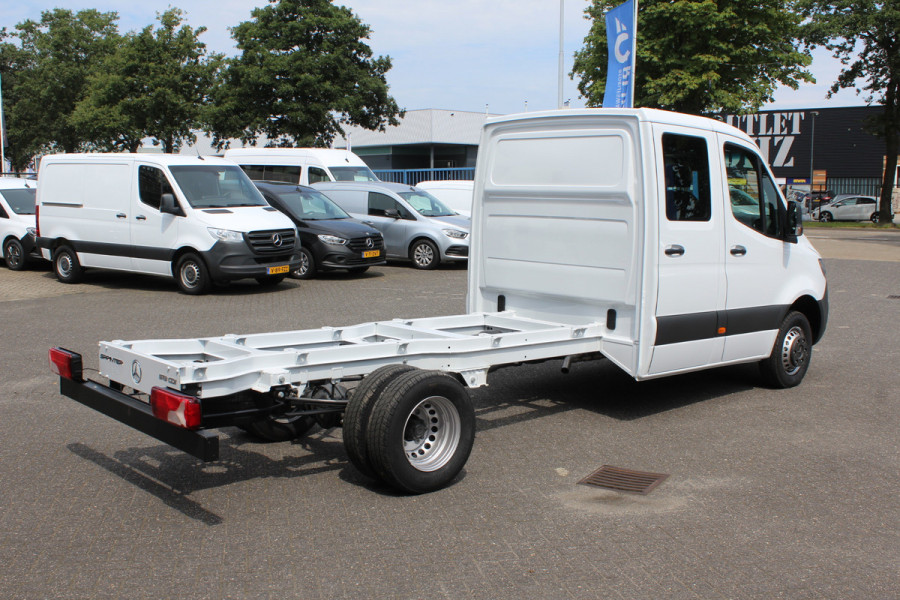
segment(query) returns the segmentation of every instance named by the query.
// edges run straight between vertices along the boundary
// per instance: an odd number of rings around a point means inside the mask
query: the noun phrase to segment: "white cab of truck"
[[[379,181],[364,161],[351,151],[340,149],[308,148],[242,148],[225,150],[224,157],[238,164],[252,180],[281,181],[303,185],[309,185],[320,182],[339,181]]]
[[[173,155],[96,153],[45,155],[39,169],[37,243],[46,259],[52,260],[56,277],[65,284],[79,281],[87,267],[174,277],[183,293],[200,294],[208,291],[213,283],[253,277],[262,285],[274,285],[299,266],[297,231],[289,218],[268,205],[241,168],[221,158]]]
[[[606,323],[599,351],[638,380],[729,364],[759,361],[766,380],[782,388],[798,384],[806,371],[812,346],[824,333],[828,311],[826,279],[820,257],[802,232],[798,207],[784,200],[758,148],[744,132],[713,119],[648,109],[586,109],[531,113],[488,120],[483,131],[475,180],[467,306],[468,312],[513,311],[520,316],[574,324]]]

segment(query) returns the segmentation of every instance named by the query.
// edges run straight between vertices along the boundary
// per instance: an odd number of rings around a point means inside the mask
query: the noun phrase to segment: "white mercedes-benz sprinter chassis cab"
[[[50,349],[50,368],[60,376],[61,393],[204,460],[218,460],[217,426],[238,425],[265,439],[284,440],[303,435],[316,423],[324,427],[342,426],[347,457],[363,473],[411,494],[437,490],[455,478],[467,460],[475,437],[475,414],[466,388],[485,385],[493,368],[558,358],[565,373],[572,361],[606,358],[638,380],[739,363],[758,362],[763,382],[778,389],[798,386],[809,368],[813,345],[823,336],[828,316],[826,280],[820,257],[802,233],[799,205],[785,202],[755,144],[740,130],[710,119],[648,109],[584,109],[522,114],[486,121],[476,171],[468,279],[467,314],[316,329],[194,339],[100,341],[100,372],[110,383],[83,380],[81,354],[61,348]]]
[[[52,260],[58,280],[71,284],[81,280],[83,269],[92,267],[174,277],[183,293],[198,294],[206,292],[213,283],[253,277],[266,286],[278,283],[300,264],[297,248],[299,244],[293,222],[268,204],[247,176],[235,163],[218,158],[144,154],[61,154],[45,156],[40,163],[38,192],[37,243],[46,259]]]

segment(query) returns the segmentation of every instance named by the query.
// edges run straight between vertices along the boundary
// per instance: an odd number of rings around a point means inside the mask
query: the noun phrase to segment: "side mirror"
[[[385,209],[384,214],[385,218],[386,217],[397,219],[401,218],[400,212],[396,209]]]
[[[160,212],[162,213],[180,216],[183,214],[172,193],[165,193],[161,195],[160,204]]]
[[[784,234],[784,240],[790,243],[797,243],[799,236],[803,234],[802,215],[802,210],[800,204],[795,201],[789,201],[787,207]]]

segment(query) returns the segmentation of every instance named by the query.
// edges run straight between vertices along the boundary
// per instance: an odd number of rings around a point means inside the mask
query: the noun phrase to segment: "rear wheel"
[[[77,283],[82,279],[83,273],[83,269],[80,264],[74,250],[64,245],[57,248],[54,253],[53,263],[54,271],[59,281],[65,283]]]
[[[812,348],[812,339],[811,328],[805,315],[794,310],[786,316],[780,328],[770,357],[759,362],[762,377],[767,385],[777,388],[787,388],[796,386],[801,382],[809,367]]]
[[[369,460],[365,436],[373,405],[375,401],[383,390],[393,379],[401,374],[414,370],[412,366],[401,364],[393,364],[380,367],[365,377],[362,381],[353,391],[343,417],[343,439],[345,449],[351,462],[360,472],[368,477],[375,479],[377,475]]]
[[[211,280],[205,264],[200,257],[192,253],[187,253],[176,262],[175,273],[176,280],[181,291],[186,294],[193,295],[200,295],[206,293],[211,286]]]
[[[440,262],[440,254],[436,245],[428,239],[421,239],[414,242],[410,249],[409,256],[416,268],[426,270],[436,269]]]
[[[375,400],[366,433],[367,448],[372,466],[382,480],[401,491],[415,494],[438,490],[452,481],[460,473],[468,458],[474,441],[475,425],[474,409],[466,389],[454,378],[444,372],[419,370],[399,375],[390,382]]]
[[[3,249],[3,256],[7,266],[10,270],[19,271],[24,269],[27,263],[27,259],[24,248],[19,239],[11,237],[4,242]]]
[[[877,212],[873,212],[870,218],[871,222],[875,223],[879,223],[880,219],[879,213],[876,211]]]

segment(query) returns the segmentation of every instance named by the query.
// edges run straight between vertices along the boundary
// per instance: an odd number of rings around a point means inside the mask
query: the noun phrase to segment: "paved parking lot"
[[[57,344],[84,352],[87,366],[95,369],[97,340],[203,336],[349,324],[378,319],[464,312],[466,273],[461,267],[423,273],[395,264],[359,276],[335,275],[307,282],[288,281],[273,290],[242,282],[203,297],[183,296],[172,281],[94,272],[77,287],[57,283],[47,267],[16,274],[0,267],[0,533],[0,598],[828,598],[900,598],[900,464],[898,383],[900,316],[900,235],[894,232],[809,229],[810,239],[826,255],[831,303],[829,328],[802,386],[781,392],[758,387],[755,368],[740,366],[638,384],[607,363],[577,363],[563,376],[558,361],[501,370],[489,377],[490,386],[472,391],[479,425],[474,450],[462,477],[447,489],[418,497],[399,496],[362,478],[346,460],[338,430],[320,431],[293,443],[260,444],[236,429],[224,430],[221,461],[205,465],[59,395],[46,363],[46,349]],[[604,464],[670,474],[669,479],[647,497],[577,486],[580,479]]]

